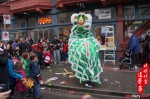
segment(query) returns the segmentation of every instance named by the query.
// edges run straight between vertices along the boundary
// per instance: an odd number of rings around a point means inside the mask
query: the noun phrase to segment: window
[[[133,6],[125,6],[124,9],[124,18],[127,19],[131,19],[135,18],[135,7]]]
[[[4,27],[3,22],[0,22],[0,30],[3,30]]]
[[[59,13],[58,16],[58,23],[70,23],[71,21],[70,22],[71,15],[74,13],[72,12],[70,13]]]
[[[94,27],[94,34],[95,36],[101,44],[101,45],[105,45],[105,39],[106,33],[105,31],[106,29],[105,30],[106,26],[110,26],[108,25],[98,25]],[[112,26],[112,25],[111,24],[111,26]]]
[[[34,27],[36,25],[36,21],[35,18],[28,18],[28,27]]]
[[[140,5],[139,8],[139,17],[142,18],[150,18],[150,5]]]
[[[104,9],[95,9],[94,13],[94,17],[97,21],[99,18],[99,20],[106,19],[116,19],[116,12],[115,8],[106,8]]]
[[[6,30],[10,30],[11,29],[11,25],[10,24],[6,24],[5,27]],[[3,30],[4,28],[4,26],[3,22],[0,22],[0,30]]]
[[[62,26],[64,27],[59,28],[59,38],[69,37],[70,31],[71,33],[72,26]]]
[[[26,26],[26,20],[24,19],[18,19],[20,20],[16,20],[14,21],[15,27],[16,28],[25,28]]]
[[[34,29],[31,33],[31,37],[32,36],[34,42],[38,42],[39,39],[43,38],[52,40],[53,36],[54,30],[50,28],[47,29],[35,30]]]
[[[124,34],[125,32],[124,36],[125,38],[129,36],[127,35],[131,32],[134,33],[135,32],[147,22],[146,20],[144,21],[124,21]]]

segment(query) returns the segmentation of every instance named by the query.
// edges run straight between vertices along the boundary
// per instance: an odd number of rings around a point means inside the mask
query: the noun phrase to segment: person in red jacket
[[[38,64],[39,64],[41,68],[43,68],[42,65],[42,60],[43,52],[43,48],[42,39],[38,41],[37,50],[38,48]]]
[[[51,49],[47,49],[47,51],[45,51],[44,56],[44,63],[47,68],[50,68],[50,64],[52,61],[52,56],[50,50]]]
[[[68,54],[67,56],[68,50],[68,45],[67,41],[64,41],[63,47],[62,50],[62,61],[63,61],[67,62],[67,58]]]

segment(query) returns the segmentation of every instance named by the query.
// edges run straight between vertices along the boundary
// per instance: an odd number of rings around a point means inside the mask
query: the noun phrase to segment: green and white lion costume
[[[99,58],[99,54],[100,44],[90,31],[92,22],[92,18],[90,14],[78,13],[80,14],[73,14],[71,17],[71,21],[73,24],[73,28],[72,28],[69,40],[69,51],[68,53],[69,57],[69,61],[72,65],[73,72],[74,71],[76,72],[75,76],[80,79],[80,83],[83,82],[89,81],[94,82],[100,84],[100,74],[103,70],[101,67],[101,63]]]

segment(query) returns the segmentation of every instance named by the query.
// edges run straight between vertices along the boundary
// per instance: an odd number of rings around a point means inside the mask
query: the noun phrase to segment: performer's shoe
[[[88,84],[85,84],[86,87],[92,88],[92,85]]]

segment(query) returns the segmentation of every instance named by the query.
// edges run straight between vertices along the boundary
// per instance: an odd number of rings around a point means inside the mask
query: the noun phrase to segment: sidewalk
[[[65,75],[61,74],[66,71],[64,70],[65,68],[68,72],[72,72],[74,73],[71,69],[71,65],[69,64],[59,64],[55,65],[52,65],[52,68],[48,69],[41,70],[43,79],[45,81],[50,78],[54,77],[58,77],[58,80],[51,81],[51,87],[61,88],[63,89],[65,88],[70,90],[74,90],[78,91],[78,90],[87,92],[90,91],[94,93],[104,93],[113,94],[117,94],[121,96],[123,95],[134,94],[138,94],[137,90],[136,79],[136,75],[137,73],[140,69],[136,71],[124,70],[115,70],[114,71],[113,66],[104,66],[103,68],[103,72],[100,77],[101,81],[102,84],[98,85],[94,85],[92,88],[88,88],[78,82],[80,81],[74,77],[70,78],[69,75]],[[144,94],[149,94],[150,85],[149,85],[145,87],[145,89]]]

